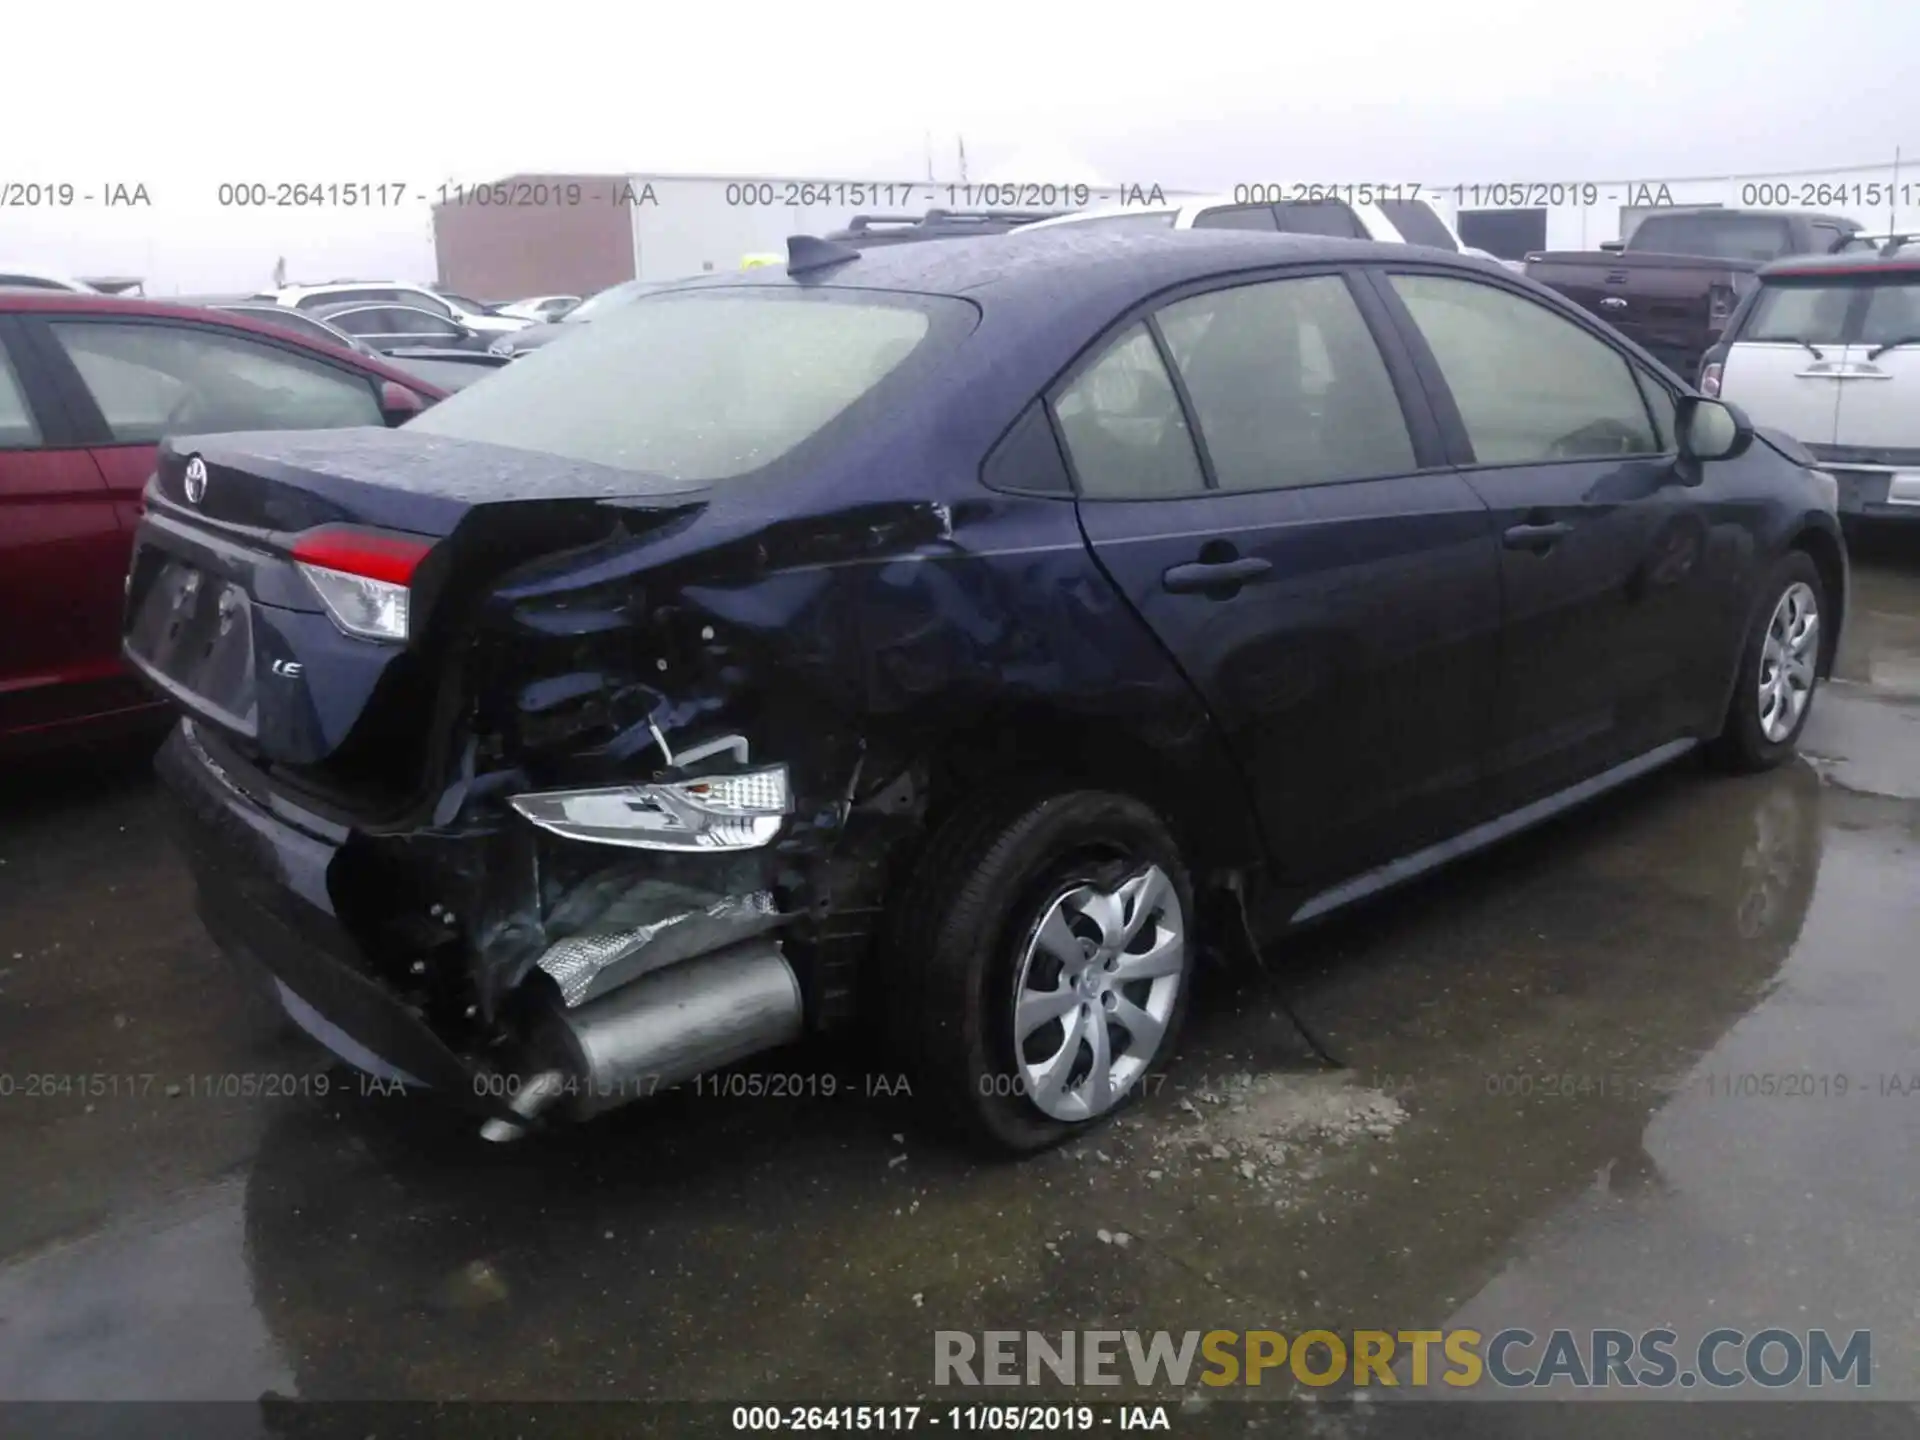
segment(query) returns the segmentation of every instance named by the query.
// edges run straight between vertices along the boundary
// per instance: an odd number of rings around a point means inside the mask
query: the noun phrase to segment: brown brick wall
[[[489,195],[508,203],[484,203],[484,198],[437,204],[432,213],[439,283],[480,299],[503,301],[541,294],[586,294],[635,277],[630,207],[615,202],[625,183],[625,176],[521,175],[486,186]],[[571,205],[555,198],[571,185],[579,186],[579,203]]]

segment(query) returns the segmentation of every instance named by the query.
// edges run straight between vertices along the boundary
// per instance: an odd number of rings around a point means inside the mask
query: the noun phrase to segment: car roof
[[[1161,289],[1235,270],[1287,265],[1372,260],[1416,251],[1422,259],[1443,258],[1484,273],[1488,263],[1425,247],[1310,235],[1218,230],[1123,233],[1066,225],[1044,228],[1034,225],[1001,236],[954,240],[935,246],[896,246],[858,252],[858,257],[833,267],[791,276],[786,267],[766,266],[727,277],[737,286],[780,285],[907,290],[966,297],[984,305],[1028,301],[1060,289],[1092,293],[1123,304]]]
[[[310,340],[295,332],[230,311],[188,303],[175,303],[97,294],[28,289],[0,290],[0,314],[13,313],[79,314],[141,318],[186,320],[243,332],[319,354],[337,362],[345,355],[360,369],[414,388],[424,385],[437,392],[434,398],[440,398],[447,392],[378,360],[333,344]]]
[[[1849,217],[1815,211],[1792,209],[1742,210],[1712,205],[1660,207],[1642,218],[1641,224],[1656,217],[1683,216],[1736,216],[1740,218],[1770,218],[1793,219],[1832,224],[1851,230],[1864,229],[1860,222]]]
[[[1512,273],[1492,261],[1398,243],[1226,230],[1120,232],[1093,226],[1063,226],[1049,230],[1023,229],[1005,235],[858,251],[852,260],[793,276],[786,267],[767,266],[730,275],[727,284],[689,286],[688,290],[781,288],[898,291],[956,297],[974,303],[982,313],[980,334],[988,350],[1037,354],[1068,342],[1077,348],[1125,311],[1160,292],[1191,282],[1251,271],[1324,263],[1414,259],[1511,281]],[[663,303],[672,295],[641,299],[640,304]]]

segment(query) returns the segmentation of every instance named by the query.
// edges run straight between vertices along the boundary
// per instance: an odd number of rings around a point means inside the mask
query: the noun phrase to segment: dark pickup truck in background
[[[1560,292],[1603,319],[1687,379],[1695,377],[1703,353],[1716,341],[1760,266],[1791,255],[1823,254],[1872,246],[1855,238],[1864,228],[1852,219],[1801,211],[1763,211],[1702,207],[1668,210],[1647,216],[1625,241],[1604,242],[1597,252],[1537,252],[1526,255],[1525,274]]]

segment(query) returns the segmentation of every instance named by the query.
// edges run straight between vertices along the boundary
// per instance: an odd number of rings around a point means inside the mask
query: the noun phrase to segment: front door
[[[1490,508],[1500,550],[1503,615],[1499,694],[1490,784],[1492,802],[1503,813],[1555,793],[1685,735],[1711,728],[1722,667],[1713,660],[1733,600],[1739,545],[1732,517],[1715,514],[1711,487],[1681,483],[1672,433],[1673,398],[1652,375],[1583,324],[1517,290],[1492,282],[1397,267],[1380,282],[1421,362],[1438,419],[1471,486]]]
[[[1403,360],[1391,373],[1365,314],[1380,307],[1339,272],[1322,272],[1236,285],[1178,299],[1120,333],[1052,398],[1076,478],[1082,527],[1099,562],[1205,700],[1245,773],[1283,882],[1314,889],[1409,852],[1473,823],[1496,661],[1498,554],[1485,506],[1463,480],[1441,467],[1436,433]]]

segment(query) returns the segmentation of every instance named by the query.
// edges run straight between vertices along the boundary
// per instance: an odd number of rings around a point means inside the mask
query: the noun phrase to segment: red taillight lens
[[[346,526],[326,526],[306,532],[295,541],[292,558],[305,565],[317,566],[390,584],[407,585],[421,561],[432,549],[432,541],[413,536]]]
[[[371,640],[403,643],[409,635],[411,600],[408,584],[433,543],[416,537],[344,526],[327,526],[302,534],[293,546],[293,556],[321,599],[336,626],[348,634]]]
[[[1703,394],[1714,398],[1720,394],[1722,375],[1722,363],[1717,361],[1708,363],[1703,367],[1699,380],[1699,387]]]

